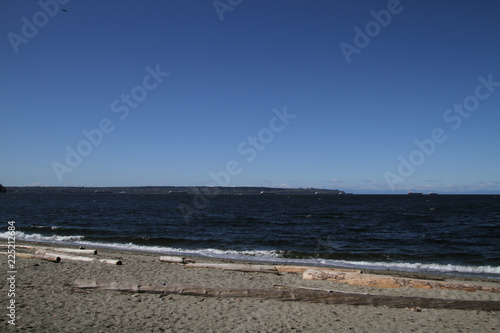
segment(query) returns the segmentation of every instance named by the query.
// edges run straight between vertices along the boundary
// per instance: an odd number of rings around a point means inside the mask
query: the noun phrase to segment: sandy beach
[[[178,295],[164,295],[75,288],[73,283],[79,279],[107,280],[123,282],[155,283],[211,287],[250,288],[273,289],[274,285],[296,286],[375,294],[467,300],[500,301],[500,293],[478,291],[450,290],[446,289],[434,290],[407,288],[389,289],[346,285],[328,281],[308,281],[302,279],[302,274],[290,273],[276,274],[232,271],[202,268],[187,268],[182,264],[160,262],[158,253],[119,251],[98,248],[98,253],[94,258],[119,259],[124,265],[112,265],[96,261],[89,262],[65,260],[57,263],[35,259],[16,258],[15,301],[16,309],[15,326],[8,323],[9,289],[7,255],[2,256],[3,283],[2,288],[4,313],[0,318],[1,331],[40,332],[380,332],[489,332],[500,330],[500,311],[432,309],[423,308],[419,311],[403,308],[376,306],[329,304],[238,297],[228,298]],[[499,287],[500,282],[476,279],[447,277],[446,281],[460,281]],[[192,257],[198,262],[224,262],[208,258]],[[33,250],[17,248],[17,252],[33,253]],[[17,242],[16,246],[37,244]]]

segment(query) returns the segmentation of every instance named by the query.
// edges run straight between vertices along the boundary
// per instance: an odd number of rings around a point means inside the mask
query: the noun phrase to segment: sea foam
[[[490,266],[471,266],[447,264],[427,263],[392,262],[380,262],[337,260],[315,258],[317,259],[297,259],[283,258],[282,251],[276,250],[232,250],[209,248],[189,249],[160,246],[155,246],[139,245],[131,243],[111,243],[91,241],[87,241],[84,236],[74,235],[74,236],[44,235],[36,233],[32,234],[28,234],[18,231],[15,238],[19,240],[93,247],[105,248],[117,250],[124,250],[165,254],[202,256],[215,258],[254,261],[267,263],[309,265],[321,267],[338,267],[362,269],[397,270],[414,272],[449,273],[457,274],[486,276],[491,278],[500,279],[500,267]],[[0,238],[8,239],[9,235],[6,231],[5,233],[0,234]]]

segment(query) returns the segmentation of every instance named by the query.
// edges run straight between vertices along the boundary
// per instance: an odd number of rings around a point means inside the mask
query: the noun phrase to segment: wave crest
[[[482,275],[500,279],[500,267],[490,266],[469,266],[448,264],[426,263],[390,262],[352,261],[343,260],[321,259],[293,259],[283,257],[286,252],[278,250],[238,250],[209,248],[191,249],[177,248],[162,246],[157,246],[139,245],[131,243],[110,243],[90,241],[85,240],[84,236],[75,235],[71,236],[47,235],[42,235],[37,233],[31,234],[26,234],[20,231],[16,231],[16,239],[20,240],[53,243],[60,243],[76,245],[83,245],[89,247],[96,247],[107,248],[117,250],[122,250],[168,254],[203,256],[215,258],[241,260],[256,261],[268,263],[290,264],[309,265],[327,267],[340,267],[361,269],[398,270],[420,272],[448,273]],[[0,233],[0,238],[6,239],[10,236],[8,232]]]
[[[79,235],[71,236],[66,236],[52,235],[48,236],[35,233],[36,234],[25,234],[24,232],[16,231],[16,236],[15,234],[16,239],[20,240],[31,241],[38,241],[42,242],[46,241],[53,242],[75,242],[83,240],[85,236],[77,236]],[[9,234],[7,232],[0,234],[0,238],[4,238],[5,239],[9,237]]]

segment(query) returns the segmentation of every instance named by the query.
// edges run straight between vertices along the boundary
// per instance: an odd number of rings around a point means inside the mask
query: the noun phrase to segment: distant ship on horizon
[[[424,194],[420,192],[416,192],[408,191],[408,195],[415,196],[420,196]],[[429,192],[429,194],[427,194],[432,196],[434,195],[437,195],[437,193],[435,192]]]
[[[416,192],[408,191],[408,195],[414,196],[418,195],[422,195],[424,194],[420,192]]]
[[[260,195],[274,195],[278,194],[276,192],[266,191],[262,191],[261,190]]]
[[[187,191],[171,190],[167,193],[170,195],[187,195],[188,193]]]

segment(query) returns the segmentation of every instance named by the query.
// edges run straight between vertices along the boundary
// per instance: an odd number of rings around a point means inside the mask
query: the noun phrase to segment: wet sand
[[[419,312],[403,308],[327,304],[246,298],[224,298],[214,297],[133,293],[108,290],[90,290],[74,288],[73,283],[78,279],[107,280],[129,282],[143,282],[212,287],[255,288],[271,289],[277,284],[376,294],[468,300],[486,300],[500,302],[500,294],[480,291],[473,292],[454,290],[433,290],[406,288],[390,289],[344,285],[328,281],[304,281],[301,274],[291,273],[276,274],[232,271],[200,268],[186,268],[181,264],[171,264],[158,261],[161,254],[99,249],[96,258],[119,259],[124,263],[120,266],[101,263],[63,260],[59,263],[16,257],[16,326],[9,324],[8,309],[7,255],[2,256],[2,306],[4,313],[0,318],[1,331],[40,332],[383,332],[494,332],[500,330],[500,312],[469,310],[423,309]],[[484,280],[446,277],[446,280],[500,286],[500,282]],[[196,257],[191,257],[198,262],[235,262]],[[16,252],[34,252],[19,247]],[[32,245],[36,244],[17,242],[18,246],[23,244]],[[405,273],[391,272],[398,275],[409,275]]]

